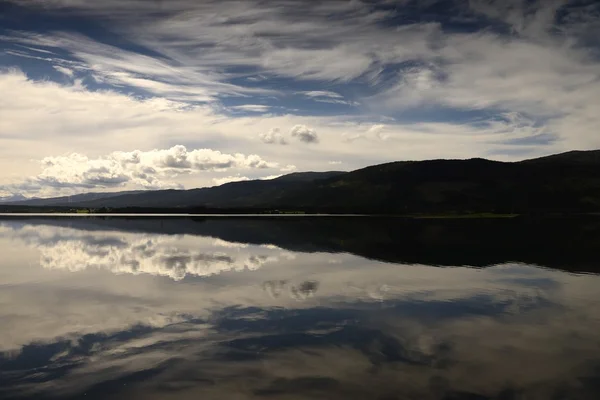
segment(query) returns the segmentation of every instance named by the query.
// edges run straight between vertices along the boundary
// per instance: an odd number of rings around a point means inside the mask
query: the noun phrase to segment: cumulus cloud
[[[292,127],[289,132],[290,136],[297,139],[302,142],[307,143],[317,143],[319,139],[315,130],[310,128],[305,125],[297,124]],[[259,134],[260,140],[267,144],[272,144],[287,145],[288,141],[279,128],[271,128],[268,132]]]
[[[319,139],[315,130],[309,128],[305,125],[296,125],[291,128],[290,132],[291,136],[305,143],[318,143]]]
[[[265,143],[270,144],[275,144],[284,145],[288,144],[287,140],[286,139],[281,133],[280,129],[278,128],[273,128],[268,131],[269,132],[259,134],[259,138]]]
[[[245,155],[240,153],[230,154],[210,149],[195,149],[190,151],[184,146],[178,145],[167,149],[157,149],[145,152],[137,150],[130,152],[115,151],[106,156],[93,159],[81,154],[75,153],[63,156],[47,157],[41,160],[42,172],[37,176],[29,180],[28,184],[56,187],[102,188],[122,186],[126,183],[131,183],[141,187],[153,189],[179,187],[181,186],[164,180],[166,178],[175,177],[180,174],[189,174],[207,171],[222,171],[230,169],[264,169],[277,168],[279,164],[265,161],[259,155]]]

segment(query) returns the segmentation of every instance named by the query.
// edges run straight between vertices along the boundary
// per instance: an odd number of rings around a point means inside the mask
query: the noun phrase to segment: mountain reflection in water
[[[219,219],[6,218],[0,222],[0,398],[221,399],[281,398],[286,399],[600,399],[600,267],[600,220],[410,221],[371,218]]]

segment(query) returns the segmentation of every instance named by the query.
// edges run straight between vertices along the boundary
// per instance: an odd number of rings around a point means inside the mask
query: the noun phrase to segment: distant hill
[[[347,172],[341,171],[331,171],[327,172],[301,172],[291,173],[274,179],[274,181],[281,182],[283,181],[288,182],[309,182],[314,181],[318,179],[324,179],[336,177],[346,173]]]
[[[572,152],[571,153],[513,163],[500,162],[481,159],[459,160],[437,160],[414,162],[397,162],[369,167],[326,180],[312,183],[301,190],[282,198],[281,204],[292,206],[300,203],[306,208],[337,208],[341,210],[371,212],[375,210],[391,213],[479,213],[483,212],[506,213],[523,213],[557,211],[591,212],[600,210],[600,151]]]
[[[67,204],[62,200],[52,205],[93,208],[111,208],[140,207],[172,210],[194,209],[259,211],[270,210],[315,212],[417,214],[496,213],[595,212],[600,212],[600,151],[576,151],[542,158],[510,163],[482,159],[411,161],[393,162],[369,167],[350,172],[294,173],[271,180],[260,180],[228,183],[217,187],[187,190],[170,190],[122,194],[105,198],[85,199]]]
[[[199,206],[212,207],[220,207],[226,203],[230,206],[237,207],[246,207],[249,202],[267,202],[296,186],[320,179],[330,178],[346,173],[341,171],[330,171],[326,172],[301,172],[288,174],[271,180],[259,180],[234,182],[215,187],[185,190],[131,191],[104,193],[91,193],[43,199],[34,199],[22,201],[7,201],[6,204],[22,206],[30,206],[43,207],[47,206],[70,207],[109,207],[113,208],[126,207],[159,207],[163,208]]]
[[[28,200],[28,198],[20,194],[15,194],[8,196],[0,197],[0,203],[11,203],[20,202],[26,200]]]
[[[600,165],[600,150],[595,151],[572,151],[564,153],[522,161],[521,163],[526,163],[530,164],[537,163],[554,163],[558,164],[563,163],[568,164],[573,163],[578,164]]]
[[[130,194],[137,194],[144,193],[147,191],[139,191],[111,192],[85,193],[76,195],[51,198],[38,198],[28,199],[21,195],[16,195],[11,199],[3,202],[5,203],[32,206],[48,206],[67,205],[76,204],[87,201],[99,200],[121,195]]]
[[[185,190],[171,190],[155,191],[139,194],[127,194],[104,199],[82,202],[76,205],[84,207],[109,207],[113,208],[126,207],[186,208],[191,207],[224,208],[250,208],[267,204],[272,204],[282,197],[311,183],[325,179],[330,179],[347,173],[344,172],[331,171],[325,172],[292,173],[270,180],[258,180],[233,182],[214,187]]]

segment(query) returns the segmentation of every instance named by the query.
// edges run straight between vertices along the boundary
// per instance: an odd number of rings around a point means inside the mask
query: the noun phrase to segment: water
[[[63,399],[262,399],[600,399],[600,220],[462,220],[412,221],[377,218],[3,218],[0,226],[0,398]]]

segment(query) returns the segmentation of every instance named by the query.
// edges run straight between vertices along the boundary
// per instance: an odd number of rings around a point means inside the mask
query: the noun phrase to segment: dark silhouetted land
[[[502,162],[483,159],[411,161],[395,162],[373,166],[349,172],[324,172],[294,173],[271,180],[259,180],[230,183],[215,187],[186,190],[164,190],[107,194],[94,198],[92,194],[51,199],[22,201],[1,205],[0,210],[4,212],[62,212],[66,211],[93,212],[173,212],[210,213],[352,213],[447,217],[468,215],[487,217],[523,214],[547,214],[600,213],[600,151],[574,151],[551,156],[518,162]]]

